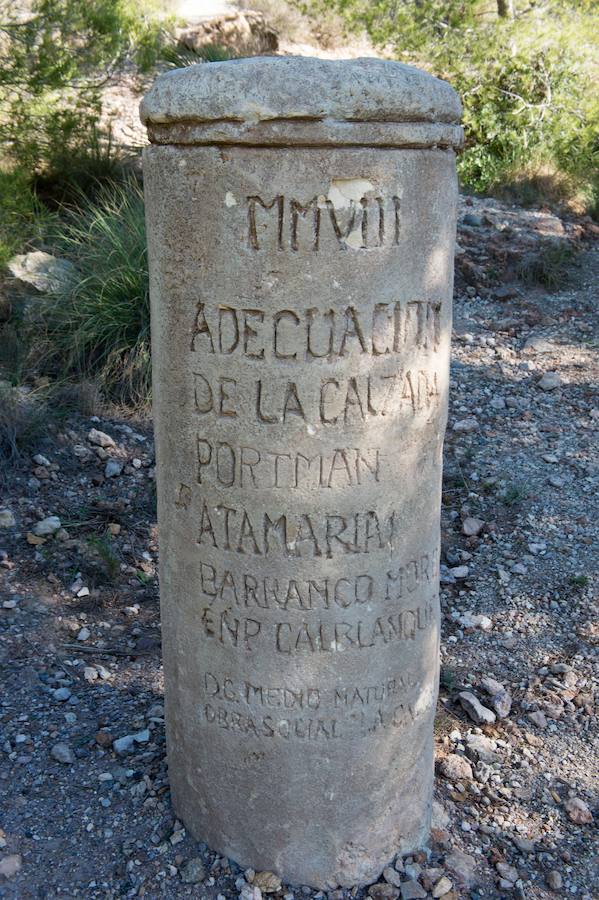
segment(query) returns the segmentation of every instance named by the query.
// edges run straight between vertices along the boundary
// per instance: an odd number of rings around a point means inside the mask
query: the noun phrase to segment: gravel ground
[[[396,860],[376,886],[329,893],[331,900],[369,895],[378,900],[421,898],[592,898],[598,882],[596,712],[599,444],[599,317],[596,288],[599,264],[596,225],[479,200],[463,201],[456,266],[456,300],[451,413],[446,445],[443,521],[442,611],[443,618],[442,681],[437,720],[437,791],[431,847],[415,857]],[[164,749],[153,449],[149,424],[114,414],[91,417],[79,413],[55,419],[3,479],[0,508],[0,898],[198,898],[325,897],[301,886],[282,886],[274,875],[245,871],[191,839],[171,812]]]

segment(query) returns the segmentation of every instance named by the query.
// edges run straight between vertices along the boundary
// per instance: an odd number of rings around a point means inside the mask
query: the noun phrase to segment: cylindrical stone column
[[[439,628],[438,585],[442,442],[446,422],[456,199],[454,148],[461,143],[460,104],[450,86],[416,69],[383,60],[330,61],[294,58],[260,58],[195,66],[160,76],[141,105],[151,144],[143,156],[150,263],[163,636],[169,769],[174,808],[192,834],[245,866],[274,871],[290,882],[325,888],[371,881],[397,852],[409,852],[427,843],[433,776],[433,720],[437,693]]]

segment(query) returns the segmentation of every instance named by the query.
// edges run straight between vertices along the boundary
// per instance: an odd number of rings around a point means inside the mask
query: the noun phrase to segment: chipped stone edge
[[[161,74],[140,104],[140,118],[147,127],[150,141],[159,144],[237,144],[261,146],[330,146],[339,145],[405,147],[462,147],[461,100],[450,85],[424,71],[390,60],[368,59],[334,61],[296,57],[259,57],[220,63],[203,64]]]
[[[352,122],[324,119],[311,122],[291,122],[287,120],[274,120],[257,123],[208,122],[182,121],[169,124],[148,124],[148,137],[151,143],[158,144],[202,145],[209,144],[236,144],[250,146],[298,146],[313,147],[336,146],[374,146],[412,148],[416,149],[437,147],[459,149],[463,144],[464,138],[462,126],[440,123],[392,122]]]

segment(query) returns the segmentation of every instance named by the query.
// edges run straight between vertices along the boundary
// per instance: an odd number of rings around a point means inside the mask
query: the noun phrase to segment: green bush
[[[455,63],[450,79],[463,99],[466,142],[457,166],[463,183],[477,191],[499,191],[510,188],[517,199],[535,201],[569,199],[591,210],[596,202],[599,183],[597,166],[599,162],[599,105],[587,102],[587,85],[566,48],[518,49],[498,40],[489,56],[471,46],[460,60]]]
[[[463,100],[466,144],[457,164],[463,185],[481,192],[510,193],[516,200],[536,202],[567,201],[576,209],[599,213],[599,97],[596,90],[599,68],[595,39],[599,29],[599,7],[594,0],[549,0],[544,4],[516,7],[515,18],[498,18],[497,6],[483,0],[332,0],[298,0],[299,6],[313,11],[334,5],[351,27],[366,29],[374,41],[392,52],[399,60],[423,67],[452,83]]]
[[[0,0],[0,149],[5,165],[13,161],[23,171],[31,173],[54,173],[65,170],[65,159],[85,153],[94,138],[101,109],[100,94],[102,85],[123,61],[129,57],[146,68],[158,58],[164,28],[143,13],[144,5],[128,0],[32,0],[27,8],[10,0]]]
[[[48,409],[43,399],[35,392],[24,393],[6,382],[0,381],[0,460],[4,465],[0,467],[0,483],[5,470],[6,464],[17,460],[24,451],[30,449],[46,430],[48,421]]]
[[[86,201],[80,210],[72,213],[52,242],[54,252],[72,260],[78,275],[56,295],[46,301],[44,317],[45,327],[44,364],[48,372],[61,377],[96,378],[111,399],[123,402],[145,403],[150,396],[149,292],[143,196],[139,183],[131,179],[124,185],[103,186],[96,201]]]
[[[13,170],[0,170],[0,268],[4,267],[8,261],[15,253],[23,251],[29,241],[39,240],[52,217],[48,210],[39,201],[28,174],[19,169]]]
[[[207,44],[197,49],[188,48],[177,44],[169,44],[164,47],[161,52],[161,58],[172,68],[181,68],[206,62],[217,62],[224,61],[235,58],[235,54],[231,51],[225,48],[215,44]]]
[[[27,3],[0,0],[0,271],[12,256],[42,243],[52,210],[80,201],[82,193],[93,198],[101,182],[122,179],[128,158],[122,149],[113,147],[110,135],[99,131],[102,86],[124,61],[132,60],[143,70],[156,63],[168,34],[165,23],[150,15],[158,0],[34,0]]]
[[[569,240],[553,237],[544,239],[536,250],[524,255],[517,266],[517,274],[522,282],[530,285],[539,284],[550,290],[555,290],[567,283],[572,266],[576,256],[576,251]]]

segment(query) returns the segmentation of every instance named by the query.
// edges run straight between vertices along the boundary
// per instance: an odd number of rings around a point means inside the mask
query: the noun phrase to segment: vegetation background
[[[467,145],[458,160],[462,185],[456,246],[451,381],[441,506],[441,682],[436,729],[435,832],[430,854],[396,860],[379,883],[345,897],[434,896],[590,900],[599,881],[596,829],[599,808],[592,748],[597,731],[599,480],[599,244],[597,0],[447,0],[234,0],[236,7],[257,8],[278,33],[280,52],[336,58],[377,54],[423,67],[452,82],[464,100]],[[199,6],[224,7],[220,0],[61,0],[0,0],[0,896],[16,900],[24,897],[261,899],[256,878],[187,835],[170,806],[164,737],[154,445],[151,437],[148,290],[138,100],[158,72],[170,66],[208,64],[241,51],[239,44],[181,43]],[[263,897],[311,899],[309,890],[284,887]],[[255,873],[273,887],[274,873]]]
[[[466,147],[459,160],[459,171],[464,188],[506,196],[524,203],[562,202],[579,211],[585,210],[596,216],[599,210],[599,58],[597,42],[599,31],[599,5],[593,0],[543,0],[527,2],[520,0],[338,0],[333,4],[350,26],[367,30],[375,44],[385,47],[394,58],[422,67],[449,81],[463,98]],[[332,3],[322,2],[323,10],[329,10]]]
[[[39,249],[69,262],[68,274],[32,313],[31,299],[5,294],[0,310],[0,386],[5,395],[24,384],[43,393],[72,380],[91,379],[106,399],[139,406],[148,403],[150,366],[147,274],[139,146],[118,146],[102,123],[102,90],[116,72],[127,70],[142,87],[161,68],[227,59],[229,52],[212,45],[195,52],[177,45],[174,16],[157,0],[30,0],[18,3],[0,0],[0,266],[4,272],[13,255]],[[381,54],[425,68],[452,83],[463,99],[466,146],[458,162],[463,190],[495,195],[529,205],[554,205],[567,213],[599,217],[599,57],[595,40],[599,30],[599,4],[591,0],[291,0],[261,0],[247,5],[260,8],[273,23],[289,33],[308,22],[322,44],[334,34],[366,33]]]

